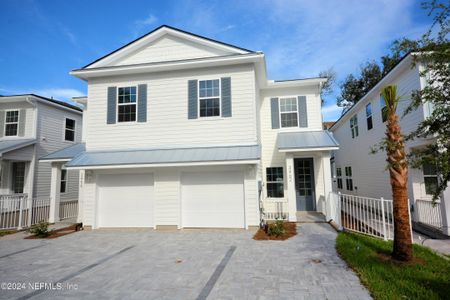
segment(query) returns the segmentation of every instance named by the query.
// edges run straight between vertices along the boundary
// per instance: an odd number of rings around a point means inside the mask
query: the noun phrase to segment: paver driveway
[[[253,233],[248,231],[202,230],[188,230],[168,232],[154,231],[102,231],[80,232],[52,240],[28,240],[0,241],[0,282],[5,283],[25,283],[26,289],[17,291],[0,289],[0,298],[17,298],[46,299],[50,298],[117,299],[210,299],[364,299],[370,298],[366,289],[362,287],[357,277],[337,255],[334,248],[336,233],[328,224],[300,224],[297,236],[286,241],[255,241],[251,239]],[[32,290],[28,283],[52,283],[55,288],[59,282],[65,288],[67,283],[77,290]]]

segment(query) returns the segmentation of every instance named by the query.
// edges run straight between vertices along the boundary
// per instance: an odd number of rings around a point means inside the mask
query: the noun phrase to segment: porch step
[[[441,240],[450,239],[450,237],[443,234],[439,229],[420,222],[412,222],[412,224],[413,230],[419,233],[427,236],[433,239],[437,239]]]
[[[326,223],[326,221],[325,217],[322,213],[318,212],[298,211],[296,213],[297,219],[297,223]]]

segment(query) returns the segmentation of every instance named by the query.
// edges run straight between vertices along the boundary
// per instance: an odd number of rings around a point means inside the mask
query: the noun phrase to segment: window
[[[266,171],[267,193],[267,197],[272,198],[280,198],[284,197],[284,189],[283,172],[283,168],[281,167],[274,167],[270,168],[267,168]]]
[[[298,117],[297,98],[293,97],[291,98],[281,98],[280,101],[280,114],[281,126],[282,128],[289,127],[298,127]]]
[[[209,117],[220,116],[220,79],[214,80],[207,80],[199,81],[199,105],[200,109],[199,111],[200,117]]]
[[[372,107],[371,103],[368,103],[366,106],[366,110],[367,126],[367,130],[371,130],[373,128],[372,111]]]
[[[345,167],[346,185],[346,189],[349,191],[353,191],[353,186],[352,173],[352,169],[349,165],[348,167]]]
[[[13,110],[15,111],[6,111],[5,126],[5,136],[17,136],[18,131],[19,111],[17,110]]]
[[[340,167],[338,168],[336,168],[337,184],[337,188],[339,189],[343,189],[342,175],[342,171]]]
[[[383,123],[387,121],[387,114],[388,116],[387,112],[388,112],[384,98],[381,94],[380,97],[380,105],[382,120]]]
[[[350,120],[350,125],[352,137],[353,138],[357,137],[359,134],[358,126],[358,122],[357,115],[354,115]]]
[[[136,87],[119,87],[118,90],[118,122],[136,122],[136,112],[137,108],[136,101]]]
[[[423,173],[424,177],[425,189],[427,195],[431,195],[435,193],[437,189],[438,183],[438,178],[435,166],[429,164],[425,164],[424,166],[423,164]]]
[[[25,180],[25,162],[13,162],[12,167],[12,188],[14,193],[19,193],[19,194],[24,192]]]
[[[75,120],[67,118],[65,120],[65,141],[72,141],[72,143],[75,139]]]
[[[65,193],[67,188],[67,171],[66,169],[62,169],[61,171],[60,188],[60,193]]]

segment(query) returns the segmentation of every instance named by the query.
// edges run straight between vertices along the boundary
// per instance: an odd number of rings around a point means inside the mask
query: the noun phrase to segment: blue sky
[[[418,38],[430,27],[431,20],[420,6],[421,0],[333,0],[233,1],[188,1],[174,0],[156,1],[44,0],[40,1],[24,0],[0,0],[0,94],[4,95],[31,92],[66,100],[72,97],[86,94],[86,83],[69,75],[70,70],[81,67],[163,24],[169,25],[249,49],[264,51],[270,79],[288,79],[317,76],[320,71],[333,67],[338,75],[338,83],[348,74],[357,71],[360,65],[367,60],[377,59],[386,52],[391,42],[400,37]],[[323,111],[325,120],[335,120],[340,116],[340,109],[335,106],[335,95],[327,96]]]

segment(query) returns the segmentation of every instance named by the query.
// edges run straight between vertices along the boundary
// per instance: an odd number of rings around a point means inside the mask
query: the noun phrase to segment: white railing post
[[[408,212],[409,220],[410,230],[411,240],[413,243],[413,232],[412,227],[411,212],[410,199],[408,199]]]
[[[32,214],[33,206],[33,202],[32,198],[28,198],[27,196],[27,206],[28,210],[27,217],[27,227],[30,227],[32,222]]]
[[[337,207],[336,205],[337,214],[336,219],[338,222],[339,228],[341,229],[343,228],[342,225],[343,224],[342,219],[341,200],[341,192],[338,192]]]
[[[19,215],[18,226],[18,230],[20,230],[22,229],[22,225],[23,211],[24,203],[23,203],[25,199],[24,195],[23,197],[22,195],[19,199]]]
[[[385,212],[384,207],[384,198],[382,197],[380,198],[381,202],[381,206],[382,218],[383,234],[383,238],[385,241],[387,240],[386,229]]]

